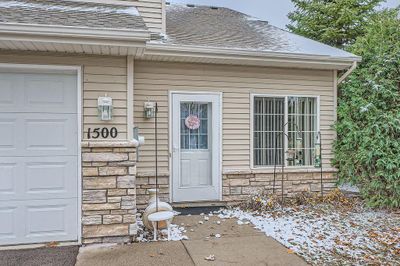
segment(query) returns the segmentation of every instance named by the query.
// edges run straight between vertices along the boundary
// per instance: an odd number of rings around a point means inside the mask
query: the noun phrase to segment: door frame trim
[[[11,69],[22,70],[26,69],[30,71],[34,70],[33,73],[47,73],[58,72],[62,73],[64,71],[70,72],[77,76],[77,128],[78,132],[77,143],[78,152],[77,173],[77,190],[78,188],[77,195],[77,242],[80,246],[82,243],[82,225],[81,221],[82,215],[82,160],[81,148],[82,130],[82,91],[83,87],[82,80],[82,66],[78,65],[56,65],[34,64],[12,63],[0,63],[0,69]]]
[[[219,132],[219,136],[217,138],[219,144],[218,147],[218,158],[217,169],[216,173],[218,181],[219,200],[222,201],[223,193],[222,194],[223,187],[222,183],[223,151],[223,117],[223,93],[214,91],[182,91],[168,90],[168,125],[169,123],[168,132],[168,158],[169,165],[168,169],[169,177],[169,202],[173,203],[173,167],[172,148],[173,132],[172,121],[173,99],[173,94],[193,95],[200,94],[205,95],[209,95],[218,96],[220,105],[218,119],[218,124],[220,128]]]

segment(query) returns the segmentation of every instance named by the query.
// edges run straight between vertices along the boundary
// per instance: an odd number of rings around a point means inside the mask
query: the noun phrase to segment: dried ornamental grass
[[[322,197],[322,196],[316,193],[312,193],[306,192],[296,194],[293,198],[286,198],[283,202],[280,196],[272,194],[261,194],[252,196],[249,200],[245,202],[240,205],[241,209],[261,212],[277,210],[286,207],[313,206],[315,206],[323,204],[330,205],[343,209],[350,209],[363,204],[358,198],[353,197],[351,198],[346,196],[338,189],[334,189],[327,194]]]

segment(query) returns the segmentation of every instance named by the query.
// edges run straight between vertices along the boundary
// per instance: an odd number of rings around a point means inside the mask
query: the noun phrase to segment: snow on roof
[[[109,13],[126,14],[135,16],[139,16],[139,12],[136,8],[131,6],[127,7],[123,7],[119,6],[118,7],[104,6],[77,6],[61,5],[64,3],[62,2],[52,5],[47,4],[43,4],[39,2],[25,1],[4,1],[0,3],[0,8],[27,8],[38,9],[59,11],[78,12],[90,12]]]
[[[146,26],[137,9],[130,5],[120,5],[96,3],[82,2],[63,0],[4,0],[0,2],[0,22],[11,23],[41,24],[48,25],[77,26],[81,27],[106,28],[120,28],[136,30],[139,29],[146,29]]]

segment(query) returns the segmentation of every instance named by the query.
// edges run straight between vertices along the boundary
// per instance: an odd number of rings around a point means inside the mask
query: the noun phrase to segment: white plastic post
[[[171,226],[170,225],[170,221],[168,220],[166,220],[167,226],[168,237],[168,241],[172,240],[171,239],[171,234],[170,230]]]
[[[157,241],[157,222],[153,221],[152,223],[154,231],[154,236],[153,240],[156,241]]]

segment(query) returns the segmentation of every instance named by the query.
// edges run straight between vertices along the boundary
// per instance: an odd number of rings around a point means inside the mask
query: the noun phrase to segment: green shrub
[[[353,53],[363,57],[363,61],[350,77],[340,86],[337,129],[338,139],[334,145],[335,155],[334,163],[339,169],[339,177],[341,182],[349,182],[360,187],[362,195],[372,207],[387,207],[396,208],[400,207],[400,21],[398,17],[399,10],[386,10],[375,14],[366,24],[366,34],[358,38],[349,50]]]

